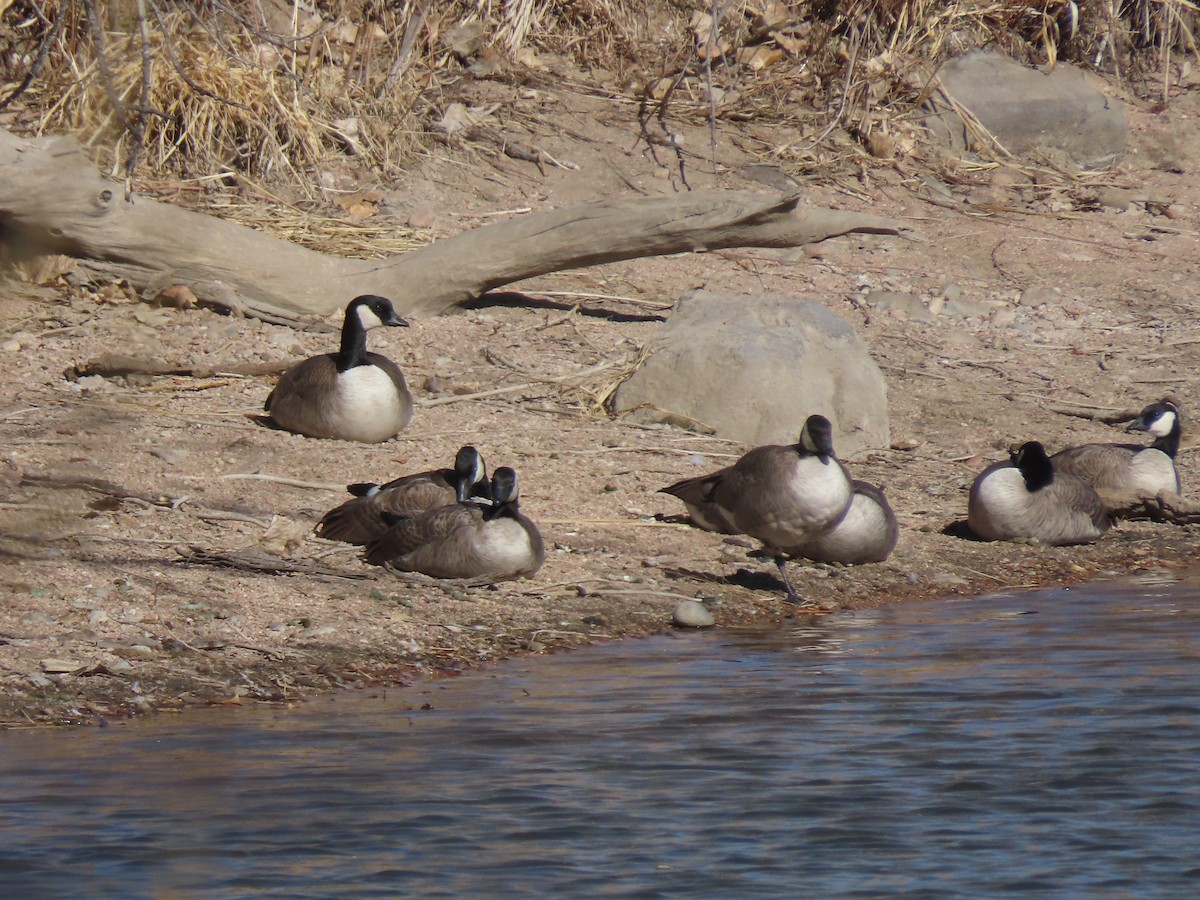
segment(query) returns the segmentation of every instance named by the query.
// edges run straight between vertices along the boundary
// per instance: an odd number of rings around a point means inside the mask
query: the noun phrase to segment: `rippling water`
[[[1010,595],[826,617],[782,630],[687,633],[511,663],[457,680],[392,691],[383,699],[339,696],[288,710],[193,711],[175,719],[67,732],[0,733],[0,894],[8,896],[289,896],[826,897],[1191,897],[1200,890],[1200,594],[1196,584],[1149,581]]]

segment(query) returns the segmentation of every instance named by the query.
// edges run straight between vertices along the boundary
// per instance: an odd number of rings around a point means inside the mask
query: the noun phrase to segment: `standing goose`
[[[354,498],[327,512],[315,529],[318,535],[327,539],[362,545],[383,534],[397,518],[410,518],[433,509],[478,497],[487,498],[490,494],[484,461],[474,446],[464,446],[457,452],[453,468],[445,468],[403,476],[386,484],[355,484],[348,487]]]
[[[791,603],[802,604],[787,578],[784,565],[789,549],[809,541],[832,528],[848,510],[853,492],[850,476],[834,454],[831,423],[822,415],[809,416],[797,444],[788,446],[770,445],[751,449],[734,464],[711,474],[681,481],[662,490],[684,501],[696,525],[704,530],[746,534],[761,541],[773,556]]]
[[[1155,438],[1151,445],[1108,443],[1088,444],[1064,450],[1050,457],[1056,471],[1073,475],[1088,483],[1099,492],[1109,494],[1131,493],[1140,496],[1156,496],[1161,493],[1181,494],[1181,484],[1175,461],[1181,438],[1181,419],[1176,405],[1169,400],[1163,400],[1146,407],[1127,428],[1126,432],[1147,432]]]
[[[787,548],[788,554],[821,562],[854,565],[885,561],[896,545],[898,538],[898,524],[894,513],[881,489],[867,482],[854,480],[852,484],[854,493],[850,506],[843,518],[830,530],[802,544]]]
[[[487,507],[471,502],[461,502],[432,510],[410,519],[401,520],[366,545],[366,561],[376,565],[389,565],[401,571],[418,572],[437,578],[486,578],[501,579],[533,575],[541,566],[545,557],[544,543],[536,526],[519,511],[517,478],[514,469],[502,466],[494,474],[492,480],[492,505]]]
[[[1042,445],[1037,442],[1027,442],[1011,455],[1011,461],[994,464],[983,471],[972,484],[968,504],[968,525],[977,536],[986,540],[1035,539],[1045,544],[1058,545],[1088,543],[1096,540],[1109,529],[1110,518],[1100,497],[1087,483],[1072,475],[1056,472]]]
[[[374,443],[387,440],[403,429],[412,418],[413,402],[401,370],[388,358],[366,351],[366,331],[376,326],[407,326],[407,322],[396,314],[389,300],[375,295],[363,295],[354,299],[346,308],[339,352],[310,357],[285,372],[265,403],[265,411],[279,428],[312,437],[340,439]]]

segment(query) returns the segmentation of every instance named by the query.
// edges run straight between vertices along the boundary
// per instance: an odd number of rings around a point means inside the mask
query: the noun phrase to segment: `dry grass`
[[[1142,92],[1168,99],[1180,54],[1196,53],[1194,0],[818,0],[742,0],[730,6],[686,0],[666,4],[621,0],[462,0],[436,6],[325,0],[314,14],[277,2],[277,20],[251,19],[249,11],[268,3],[172,7],[146,0],[143,20],[129,0],[0,0],[0,59],[4,64],[2,98],[19,94],[14,124],[32,131],[66,131],[80,136],[115,173],[125,168],[195,178],[230,170],[267,183],[287,183],[315,202],[316,175],[327,160],[350,153],[385,179],[419,152],[468,69],[487,78],[537,63],[538,52],[571,55],[578,64],[611,69],[631,100],[641,100],[645,120],[678,118],[789,121],[803,136],[767,150],[799,170],[894,153],[907,142],[905,116],[921,103],[937,61],[980,47],[994,47],[1033,64],[1068,59],[1112,72]]]

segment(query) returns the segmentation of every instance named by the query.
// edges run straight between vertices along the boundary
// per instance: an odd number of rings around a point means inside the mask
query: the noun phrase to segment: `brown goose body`
[[[811,540],[833,527],[844,516],[852,500],[851,476],[833,453],[831,424],[824,416],[809,416],[797,445],[769,445],[750,450],[733,465],[704,476],[683,480],[662,490],[684,501],[697,527],[711,531],[746,534],[760,540],[774,556],[791,602],[801,602],[788,581],[783,566],[788,549]]]
[[[432,510],[412,518],[398,521],[384,533],[367,544],[365,558],[370,564],[390,566],[401,571],[418,572],[437,578],[491,578],[496,580],[534,575],[545,559],[544,542],[536,526],[518,510],[515,471],[502,466],[492,478],[493,505],[488,507],[472,502],[462,502]]]
[[[1181,424],[1178,410],[1172,402],[1165,400],[1146,407],[1139,416],[1126,430],[1146,432],[1155,437],[1154,442],[1148,446],[1130,443],[1093,443],[1067,449],[1053,455],[1050,460],[1057,472],[1075,476],[1091,485],[1096,491],[1107,495],[1134,494],[1140,496],[1156,496],[1162,493],[1181,494],[1181,482],[1175,461],[1181,437]]]
[[[1103,501],[1089,484],[1071,475],[1055,471],[1041,444],[1030,442],[1021,446],[1010,461],[991,465],[973,481],[968,502],[968,525],[976,535],[985,540],[1036,540],[1053,546],[1094,542],[1109,529],[1111,521]]]
[[[403,429],[412,418],[413,401],[400,368],[386,357],[366,351],[365,334],[371,327],[406,325],[385,298],[365,294],[351,302],[346,311],[339,352],[310,357],[285,372],[267,399],[264,409],[279,428],[312,437],[375,443],[387,440]]]
[[[315,529],[319,536],[362,546],[386,532],[397,519],[410,518],[437,508],[474,498],[488,498],[490,494],[484,462],[474,447],[467,446],[458,450],[454,468],[445,468],[407,475],[382,485],[372,484],[350,485],[349,490],[358,496],[327,512]]]
[[[793,547],[786,548],[789,555],[805,558],[820,562],[854,565],[885,561],[896,546],[899,532],[897,520],[882,490],[867,482],[855,480],[853,484],[854,495],[844,516],[829,530],[808,541]]]

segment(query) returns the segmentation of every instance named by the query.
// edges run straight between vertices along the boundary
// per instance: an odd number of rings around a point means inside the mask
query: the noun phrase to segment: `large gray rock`
[[[835,447],[841,456],[890,444],[885,380],[850,325],[819,302],[783,295],[730,296],[699,290],[683,297],[656,340],[647,361],[616,391],[614,410],[636,421],[710,425],[717,435],[753,445],[795,443],[806,418],[815,412],[829,417],[835,427]]]
[[[975,117],[1008,151],[1020,154],[1039,149],[1060,150],[1082,167],[1093,168],[1111,166],[1124,152],[1128,133],[1123,104],[1095,88],[1081,70],[1061,63],[1048,73],[1026,67],[1005,56],[981,51],[950,60],[937,72],[943,91]],[[936,93],[931,102],[936,114],[925,120],[932,134],[958,151],[971,148],[975,143],[961,117]]]

